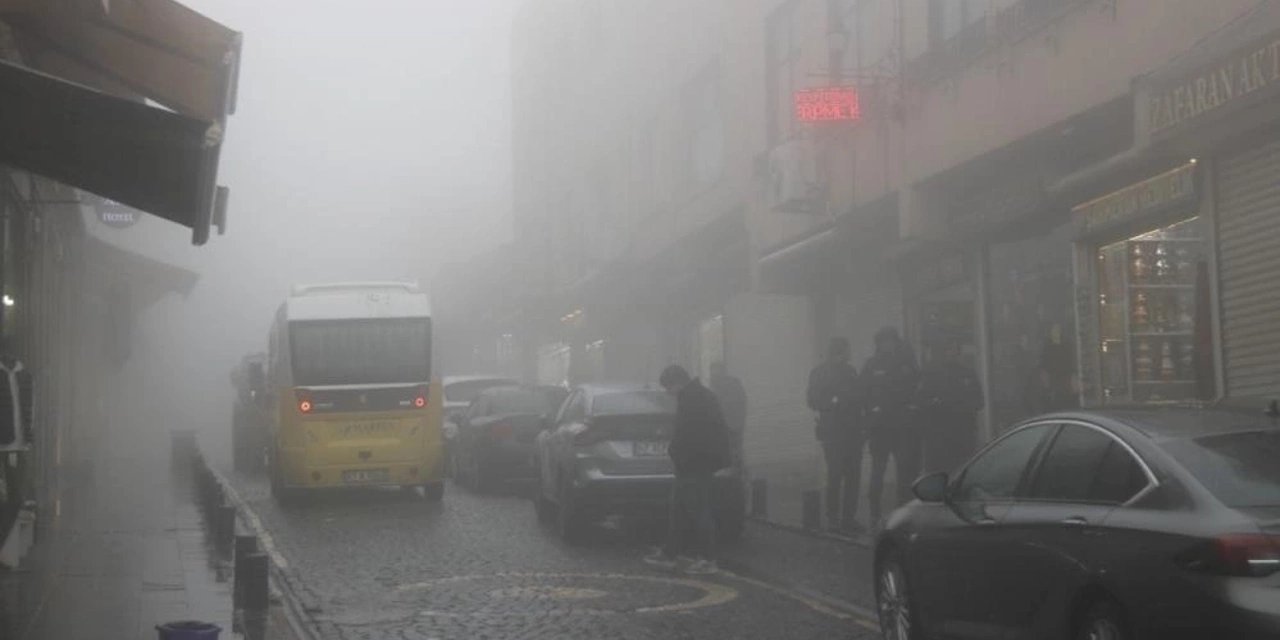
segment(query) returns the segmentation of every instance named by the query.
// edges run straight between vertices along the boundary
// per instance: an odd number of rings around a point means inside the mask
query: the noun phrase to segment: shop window
[[[1097,318],[1099,342],[1095,347],[1099,365],[1101,398],[1104,403],[1177,401],[1211,396],[1214,384],[1206,240],[1199,217],[1190,219],[1096,247]]]

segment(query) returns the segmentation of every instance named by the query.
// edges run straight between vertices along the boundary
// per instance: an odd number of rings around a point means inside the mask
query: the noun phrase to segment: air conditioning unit
[[[780,212],[812,214],[821,212],[825,189],[819,176],[817,157],[814,142],[804,138],[797,138],[778,145],[769,154],[768,188],[769,204],[772,210]]]

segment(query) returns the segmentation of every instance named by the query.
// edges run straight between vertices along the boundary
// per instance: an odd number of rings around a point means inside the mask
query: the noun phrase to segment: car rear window
[[[591,414],[596,415],[674,414],[674,399],[667,393],[660,391],[635,391],[608,393],[596,396],[593,400]]]
[[[1165,449],[1223,503],[1235,508],[1280,506],[1280,429],[1208,436],[1165,443]]]
[[[541,390],[508,388],[499,388],[488,392],[491,396],[491,414],[527,414],[546,415],[559,406],[552,394]]]
[[[446,402],[455,403],[469,403],[475,400],[481,392],[494,387],[515,386],[516,382],[509,379],[496,378],[492,379],[479,379],[454,382],[445,386],[444,392]]]

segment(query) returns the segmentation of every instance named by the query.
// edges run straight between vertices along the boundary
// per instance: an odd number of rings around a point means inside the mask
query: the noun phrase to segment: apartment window
[[[687,149],[687,180],[694,186],[705,186],[713,183],[719,179],[723,170],[724,148],[724,130],[720,75],[718,65],[713,64],[692,80],[685,90],[685,111],[688,128]]]
[[[988,0],[930,0],[930,38],[933,45],[937,46],[954,38],[971,25],[985,19]]]

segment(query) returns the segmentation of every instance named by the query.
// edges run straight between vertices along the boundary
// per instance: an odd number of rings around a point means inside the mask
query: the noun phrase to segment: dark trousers
[[[673,482],[670,502],[669,529],[664,552],[668,557],[677,557],[689,552],[698,557],[709,559],[715,559],[715,524],[713,510],[714,490],[713,477],[709,473],[684,476],[677,476]],[[693,545],[688,544],[691,532]]]
[[[894,459],[896,467],[897,487],[895,507],[905,503],[911,498],[911,487],[920,474],[922,462],[922,444],[918,430],[905,419],[895,423],[882,424],[872,432],[870,442],[872,465],[870,484],[870,515],[873,526],[878,526],[882,513],[881,506],[884,490],[884,479],[890,456]]]
[[[829,440],[822,443],[826,467],[825,512],[828,525],[848,529],[854,524],[859,500],[864,441],[860,436],[845,440]]]

